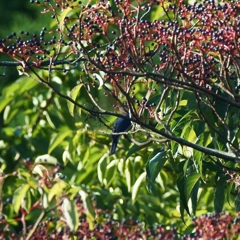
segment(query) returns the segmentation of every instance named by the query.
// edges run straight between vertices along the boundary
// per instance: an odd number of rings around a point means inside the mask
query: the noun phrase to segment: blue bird
[[[114,121],[113,129],[113,133],[120,133],[129,131],[131,127],[131,121],[123,118],[117,118],[115,122]],[[111,148],[110,153],[109,155],[113,155],[116,151],[117,145],[119,140],[121,136],[121,134],[113,134],[112,137],[112,144]],[[129,115],[127,114],[124,116],[129,117]]]

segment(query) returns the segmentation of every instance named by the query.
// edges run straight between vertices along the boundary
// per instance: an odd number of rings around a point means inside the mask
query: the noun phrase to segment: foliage
[[[125,225],[118,225],[125,220],[132,225],[136,221],[142,222],[126,229],[129,235],[140,227],[146,230],[146,237],[153,233],[148,228],[156,224],[175,225],[180,233],[192,233],[195,226],[202,230],[202,216],[192,223],[190,217],[199,216],[203,213],[229,211],[233,214],[240,210],[239,179],[239,101],[240,58],[239,1],[205,1],[193,4],[183,1],[67,1],[30,1],[42,9],[42,13],[52,15],[48,27],[43,26],[39,34],[13,33],[0,40],[0,52],[13,60],[1,62],[3,66],[16,66],[20,77],[2,89],[0,99],[0,147],[1,153],[0,210],[2,214],[1,222],[4,234],[20,232],[28,240],[35,233],[68,235],[89,231],[95,236],[102,230],[120,237]],[[114,116],[131,119],[132,129],[119,141],[117,153],[113,157],[109,156],[111,128]],[[219,222],[228,222],[223,226],[229,226],[230,217],[223,215]],[[121,115],[120,108],[127,106],[130,116]],[[176,236],[176,227],[169,231],[160,232]]]

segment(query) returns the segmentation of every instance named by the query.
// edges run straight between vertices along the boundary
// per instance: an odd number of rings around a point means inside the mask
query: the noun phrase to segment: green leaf
[[[189,134],[187,138],[188,141],[194,143],[195,143],[195,142],[197,138],[196,134],[193,128],[191,127]]]
[[[3,96],[1,97],[0,98],[0,112],[2,112],[5,107],[12,101],[13,97],[9,97],[7,98]]]
[[[195,214],[197,203],[197,198],[199,186],[199,182],[202,175],[197,172],[196,173],[195,167],[190,159],[183,161],[179,164],[179,168],[182,172],[178,181],[178,186],[180,195],[181,203],[182,201],[182,206],[188,213],[189,214],[190,212],[188,206],[188,200],[191,199],[192,205],[192,212],[195,216]],[[184,212],[183,209],[182,212]]]
[[[138,192],[141,184],[146,178],[146,172],[143,172],[138,178],[134,184],[132,188],[132,202],[135,203]]]
[[[231,202],[232,194],[232,190],[234,187],[234,182],[230,182],[225,186],[227,186],[226,191],[226,199],[229,205],[232,206],[232,200]]]
[[[42,178],[44,174],[42,173],[46,172],[47,174],[48,175],[49,175],[48,172],[47,168],[42,165],[38,164],[39,165],[35,165],[32,171],[33,174],[37,174],[41,176]]]
[[[225,174],[221,173],[217,173],[216,176],[216,187],[214,197],[214,208],[217,213],[218,213],[222,212],[225,196],[225,190],[226,178]]]
[[[17,81],[8,86],[4,87],[4,88],[2,91],[2,95],[0,98],[0,113],[12,100],[16,99],[16,95],[20,95],[23,93],[28,91],[34,87],[38,84],[38,82],[24,76]]]
[[[140,207],[140,209],[143,209],[143,212],[149,213],[148,214],[152,220],[153,218],[155,223],[157,220],[156,216],[154,211],[152,210],[151,209],[146,202],[138,201],[138,203]]]
[[[180,209],[181,218],[183,222],[184,223],[185,223],[184,216],[185,204],[180,197],[180,207],[179,211]],[[187,207],[188,209],[188,206]]]
[[[177,182],[177,186],[179,190],[180,198],[180,211],[182,220],[184,221],[184,211],[185,209],[190,216],[190,213],[187,202],[188,201],[186,197],[186,196],[185,192],[186,194],[185,187],[186,177],[181,173],[178,178]]]
[[[105,178],[106,180],[106,187],[109,187],[112,181],[114,180],[115,174],[119,160],[117,159],[116,159],[112,161],[107,165],[107,170]]]
[[[70,95],[70,97],[75,101],[78,94],[82,86],[82,84],[80,84],[76,86],[71,90]],[[74,112],[75,104],[71,103],[73,102],[68,101],[67,104],[68,102],[68,108],[70,113],[74,118]]]
[[[240,212],[240,193],[238,192],[237,196],[235,198],[235,210],[237,213]]]
[[[32,203],[33,205],[31,195],[32,195],[31,191],[27,191],[26,195],[24,199],[24,205],[25,205],[24,209],[27,211],[29,211],[32,207]]]
[[[56,129],[56,127],[54,123],[51,118],[51,114],[50,116],[49,112],[45,111],[43,113],[50,127],[51,125],[51,128]]]
[[[198,136],[198,140],[195,142],[200,145],[205,146],[207,147],[211,142],[212,144],[212,138],[210,132],[204,132]]]
[[[126,160],[127,159],[133,154],[140,151],[140,150],[145,148],[149,145],[140,146],[136,145],[133,145],[129,150],[126,156]]]
[[[150,100],[146,103],[150,105],[151,104],[159,105],[158,104],[161,98],[162,94],[157,94],[155,95],[149,99]],[[159,56],[158,57],[159,59]]]
[[[122,205],[121,205],[118,203],[115,204],[116,212],[114,214],[114,219],[119,220],[123,219],[124,217],[124,210],[122,209]]]
[[[4,88],[2,94],[6,97],[13,97],[13,99],[15,95],[21,94],[28,91],[34,87],[38,84],[38,82],[33,80],[34,79],[29,78],[25,76],[20,78],[19,79],[10,85]]]
[[[195,217],[196,214],[197,203],[198,197],[198,193],[200,182],[200,180],[198,180],[194,186],[192,190],[190,195],[192,204],[192,212]]]
[[[129,159],[127,159],[125,165],[125,176],[127,184],[128,190],[128,192],[131,192],[132,185],[134,180],[134,168],[131,160]]]
[[[175,122],[173,121],[172,131],[175,131],[177,128],[178,126],[181,130],[181,137],[185,136],[185,132],[190,129],[191,129],[191,122],[192,118],[191,114],[192,115],[194,111],[190,111],[190,110],[186,112],[184,111],[179,111],[178,113],[181,118],[180,119],[176,118],[175,120],[176,120]]]
[[[63,131],[60,133],[56,135],[51,139],[50,144],[48,151],[48,154],[52,154],[50,153],[61,143],[62,143],[63,140],[73,132],[70,130],[66,131]]]
[[[194,150],[193,153],[193,158],[196,169],[196,170],[201,176],[201,178],[203,178],[202,173],[202,165],[203,165],[202,161],[203,157],[203,153],[199,151]]]
[[[30,187],[29,184],[24,184],[24,185],[16,189],[15,193],[14,191],[13,200],[13,208],[15,213],[18,213],[19,210],[23,200],[25,197]]]
[[[93,206],[90,199],[89,198],[88,194],[85,191],[81,190],[80,189],[79,193],[83,202],[83,205],[86,212],[87,220],[89,224],[89,229],[92,230],[94,229],[94,225],[95,213]]]
[[[37,179],[35,178],[33,178],[35,177],[31,175],[31,176],[27,178],[27,181],[30,187],[31,188],[36,190],[38,188],[38,184],[39,184]]]
[[[48,200],[48,196],[47,193],[43,192],[42,197],[42,205],[44,209],[48,209],[47,208],[49,204]]]
[[[63,31],[65,26],[64,21],[65,23],[65,17],[66,19],[67,15],[73,11],[73,8],[69,7],[65,9],[64,9],[61,14],[59,18],[59,26],[61,30],[62,31]]]
[[[6,125],[8,123],[17,117],[20,110],[18,109],[20,108],[13,109],[12,107],[11,110],[9,105],[7,106],[6,107],[4,111],[4,121]]]
[[[16,171],[18,171],[19,176],[23,177],[27,179],[31,177],[31,174],[24,169],[20,168]]]
[[[188,140],[190,142],[195,143],[195,142],[197,138],[196,134],[195,133],[195,132],[191,126],[191,121],[188,121],[185,125],[182,131],[181,138]],[[187,146],[183,146],[183,154],[187,157],[191,157],[193,154],[193,150],[192,148]]]
[[[20,79],[17,83],[20,85],[19,92],[18,94],[23,94],[21,93],[27,92],[31,89],[35,87],[35,86],[39,84],[38,82],[32,79],[27,77],[24,77]]]
[[[222,170],[222,167],[221,166],[214,163],[213,162],[209,162],[203,161],[203,167],[207,168],[212,172],[217,172]]]
[[[57,197],[61,195],[63,193],[64,193],[65,188],[68,186],[67,183],[64,182],[64,181],[60,181],[56,183],[55,183],[51,189],[49,191],[48,197],[48,201],[51,202],[54,196],[58,196]]]
[[[190,176],[185,177],[184,187],[185,191],[185,196],[187,200],[188,200],[192,191],[194,187],[197,183],[199,180],[201,176],[199,173],[195,172],[194,172],[189,175]]]
[[[104,154],[98,162],[97,170],[98,176],[98,178],[101,184],[103,184],[103,181],[105,177],[106,172],[107,160],[107,154]]]
[[[147,176],[148,188],[151,193],[151,188],[157,176],[161,170],[167,160],[166,156],[164,159],[163,157],[165,153],[165,150],[163,149],[156,149],[153,154],[155,155],[148,161],[146,168]]]
[[[159,20],[165,15],[166,15],[166,14],[163,8],[162,4],[160,4],[156,7],[158,8],[154,11],[150,11],[151,15],[151,19],[152,21]],[[167,8],[170,3],[168,1],[164,1],[164,7]]]
[[[74,201],[72,199],[71,202],[68,198],[64,198],[62,205],[63,213],[64,216],[69,227],[72,232],[76,232],[76,231],[78,228],[78,215],[76,206]]]

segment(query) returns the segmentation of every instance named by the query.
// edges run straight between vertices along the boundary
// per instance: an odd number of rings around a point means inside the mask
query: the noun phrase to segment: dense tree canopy
[[[49,21],[34,32],[26,32],[23,28],[0,39],[1,65],[7,79],[9,69],[18,71],[19,77],[5,82],[0,92],[0,140],[1,182],[0,199],[1,225],[5,226],[3,235],[10,231],[13,235],[20,231],[24,238],[29,239],[35,234],[51,234],[52,239],[59,235],[74,233],[102,238],[116,236],[149,236],[172,238],[195,232],[195,236],[207,234],[220,234],[218,230],[205,233],[203,223],[210,226],[218,219],[225,238],[232,237],[239,232],[238,222],[221,211],[229,211],[234,217],[240,208],[239,152],[240,128],[240,22],[238,1],[183,1],[179,0],[167,1],[85,1],[31,1]],[[131,121],[131,130],[122,133],[115,153],[110,156],[112,127],[116,117]],[[216,215],[200,217],[191,222],[191,217],[197,217],[210,212]],[[172,226],[167,231],[161,224]],[[146,230],[138,233],[139,228]]]

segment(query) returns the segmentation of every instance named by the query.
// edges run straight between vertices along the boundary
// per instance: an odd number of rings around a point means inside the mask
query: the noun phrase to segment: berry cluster
[[[56,36],[52,36],[52,38],[48,40],[45,39],[46,27],[43,27],[38,37],[35,33],[30,36],[29,32],[21,31],[19,36],[14,32],[7,37],[7,39],[0,39],[0,50],[6,54],[22,64],[24,68],[27,68],[27,64],[40,67],[41,66],[41,62],[49,57],[50,52],[48,49],[54,50],[56,46]],[[49,38],[49,35],[46,37]]]
[[[140,0],[137,6],[127,1],[116,1],[112,7],[108,1],[101,1],[97,4],[81,6],[81,2],[73,1],[56,2],[54,6],[48,0],[41,4],[44,8],[43,13],[52,13],[52,18],[56,19],[57,29],[47,31],[44,26],[38,37],[35,33],[26,39],[29,34],[22,31],[19,37],[15,32],[0,41],[0,50],[22,63],[26,68],[28,63],[33,63],[37,66],[41,66],[43,60],[49,57],[59,58],[61,54],[67,59],[73,60],[78,56],[86,57],[86,64],[88,71],[95,72],[102,70],[110,74],[105,75],[105,80],[119,83],[119,79],[124,79],[123,87],[133,84],[134,77],[126,77],[120,72],[125,71],[132,73],[158,73],[169,68],[173,69],[186,80],[202,85],[213,84],[215,78],[221,81],[220,69],[226,70],[230,76],[234,73],[228,66],[224,69],[226,59],[236,65],[236,58],[239,54],[240,43],[238,40],[240,36],[239,26],[240,22],[237,14],[238,10],[238,3],[224,1],[220,4],[215,1],[204,1],[204,3],[191,5],[187,4],[182,1],[165,4],[156,0],[145,2]],[[145,16],[152,10],[162,7],[169,20],[163,21],[157,20],[153,21],[145,20]],[[35,1],[36,5],[41,5],[39,1]]]
[[[240,219],[238,218],[233,219],[229,214],[225,213],[223,213],[220,215],[216,213],[217,214],[207,215],[203,215],[200,217],[195,219],[193,222],[196,228],[196,231],[194,235],[196,237],[193,239],[234,239],[238,237],[240,233]]]
[[[100,209],[94,208],[98,215],[98,219],[96,221],[93,229],[90,229],[89,224],[86,219],[86,216],[83,214],[84,210],[82,202],[77,198],[75,198],[79,213],[80,216],[78,230],[73,234],[65,222],[65,220],[62,216],[58,217],[49,217],[40,223],[34,232],[34,236],[30,239],[52,239],[58,239],[69,238],[74,235],[80,238],[85,238],[89,239],[93,237],[99,239],[144,239],[182,239],[186,240],[195,239],[222,239],[224,238],[229,239],[231,238],[236,239],[240,232],[240,219],[231,217],[228,213],[203,215],[193,220],[194,229],[193,233],[183,235],[178,232],[176,227],[168,228],[162,225],[156,225],[147,227],[138,221],[131,219],[127,221],[120,221],[114,220],[112,216]],[[0,237],[9,236],[7,229],[0,229]],[[12,239],[19,239],[19,236],[23,236],[22,231],[18,234],[14,233],[10,235]],[[33,229],[33,225],[29,225],[25,234],[26,235]],[[57,223],[58,228],[54,227]]]

